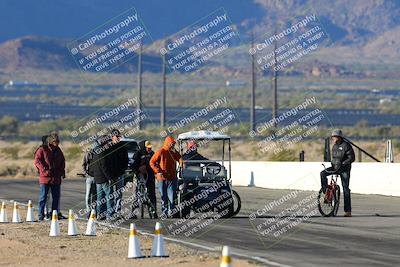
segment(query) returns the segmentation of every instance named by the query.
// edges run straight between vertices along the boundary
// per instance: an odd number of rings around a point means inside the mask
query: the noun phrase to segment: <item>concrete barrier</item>
[[[253,176],[254,185],[258,187],[277,189],[320,190],[320,173],[323,169],[322,162],[278,162],[244,161],[232,161],[232,177],[233,185],[248,186],[251,181],[251,177]],[[352,193],[369,194],[376,194],[392,196],[400,196],[400,163],[353,163],[351,172],[350,187]],[[328,168],[331,163],[324,163]]]

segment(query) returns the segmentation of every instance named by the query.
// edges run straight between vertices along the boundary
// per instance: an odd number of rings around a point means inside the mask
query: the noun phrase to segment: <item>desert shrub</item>
[[[3,116],[0,120],[0,133],[4,135],[11,135],[16,134],[18,133],[19,123],[18,119],[14,117],[10,116]]]
[[[14,176],[19,172],[20,168],[17,164],[11,164],[9,165],[5,164],[0,166],[0,176]]]
[[[70,160],[73,159],[78,159],[82,157],[83,157],[82,150],[79,146],[73,145],[75,146],[71,146],[64,149],[64,152],[66,159]]]
[[[19,149],[18,147],[6,147],[1,149],[1,153],[8,159],[10,159],[14,160],[18,159],[18,155]]]

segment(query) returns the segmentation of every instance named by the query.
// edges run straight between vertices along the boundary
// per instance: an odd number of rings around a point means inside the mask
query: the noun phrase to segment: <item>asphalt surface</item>
[[[352,194],[353,218],[344,218],[342,200],[338,217],[322,218],[315,206],[315,192],[307,191],[297,192],[286,190],[277,190],[256,188],[236,187],[242,199],[242,210],[236,218],[214,220],[214,215],[198,219],[186,220],[170,219],[160,220],[164,227],[164,232],[166,236],[207,247],[216,249],[223,245],[228,245],[232,247],[234,252],[247,257],[259,257],[263,259],[263,264],[270,266],[353,266],[357,265],[368,266],[400,266],[399,250],[400,246],[400,198],[375,195]],[[0,179],[0,199],[15,200],[23,203],[30,199],[37,205],[39,187],[36,180],[26,180]],[[66,211],[71,208],[77,210],[84,207],[84,192],[85,184],[83,180],[66,180],[62,187],[61,209]],[[155,224],[155,220],[149,219],[140,219],[135,221],[139,229],[151,232]],[[259,209],[258,217],[248,216],[253,214]],[[131,220],[125,222],[120,226],[127,227]],[[128,197],[132,192],[132,188],[124,196]]]

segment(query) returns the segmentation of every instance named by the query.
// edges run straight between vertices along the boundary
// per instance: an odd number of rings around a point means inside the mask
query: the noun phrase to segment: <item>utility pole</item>
[[[251,96],[250,115],[250,131],[254,131],[255,129],[255,97],[256,83],[256,79],[255,60],[255,53],[252,53],[251,55],[252,71],[252,77]],[[254,50],[254,33],[252,33],[251,49],[252,47]]]
[[[277,56],[276,52],[277,48],[277,42],[278,41],[274,40],[274,66],[272,70],[271,77],[272,75],[271,84],[272,88],[273,86],[273,115],[272,113],[273,125],[275,127],[277,127],[277,123],[276,121],[278,108],[277,89],[278,84],[277,83],[278,76],[277,65]],[[276,32],[275,30],[275,34],[276,36]]]
[[[163,61],[162,65],[163,71],[162,69],[163,80],[163,84],[161,94],[161,107],[160,122],[160,126],[163,127],[165,126],[166,116],[165,117],[166,107],[166,63],[167,65],[166,58],[166,52],[162,57],[162,61]],[[165,40],[164,47],[166,50],[167,43]]]
[[[143,111],[142,96],[142,47],[143,43],[141,42],[140,44],[138,58],[138,85],[137,83],[138,89],[138,112],[137,116],[138,122],[138,130],[141,130],[142,128],[142,123],[140,118]]]

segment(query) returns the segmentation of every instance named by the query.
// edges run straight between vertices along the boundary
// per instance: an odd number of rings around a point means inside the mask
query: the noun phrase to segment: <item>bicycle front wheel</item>
[[[325,194],[322,189],[323,188],[320,189],[317,200],[319,212],[320,212],[322,216],[327,217],[334,216],[335,210],[336,210],[336,206],[338,206],[338,201],[337,196],[335,190],[332,190],[332,188],[328,187]]]

